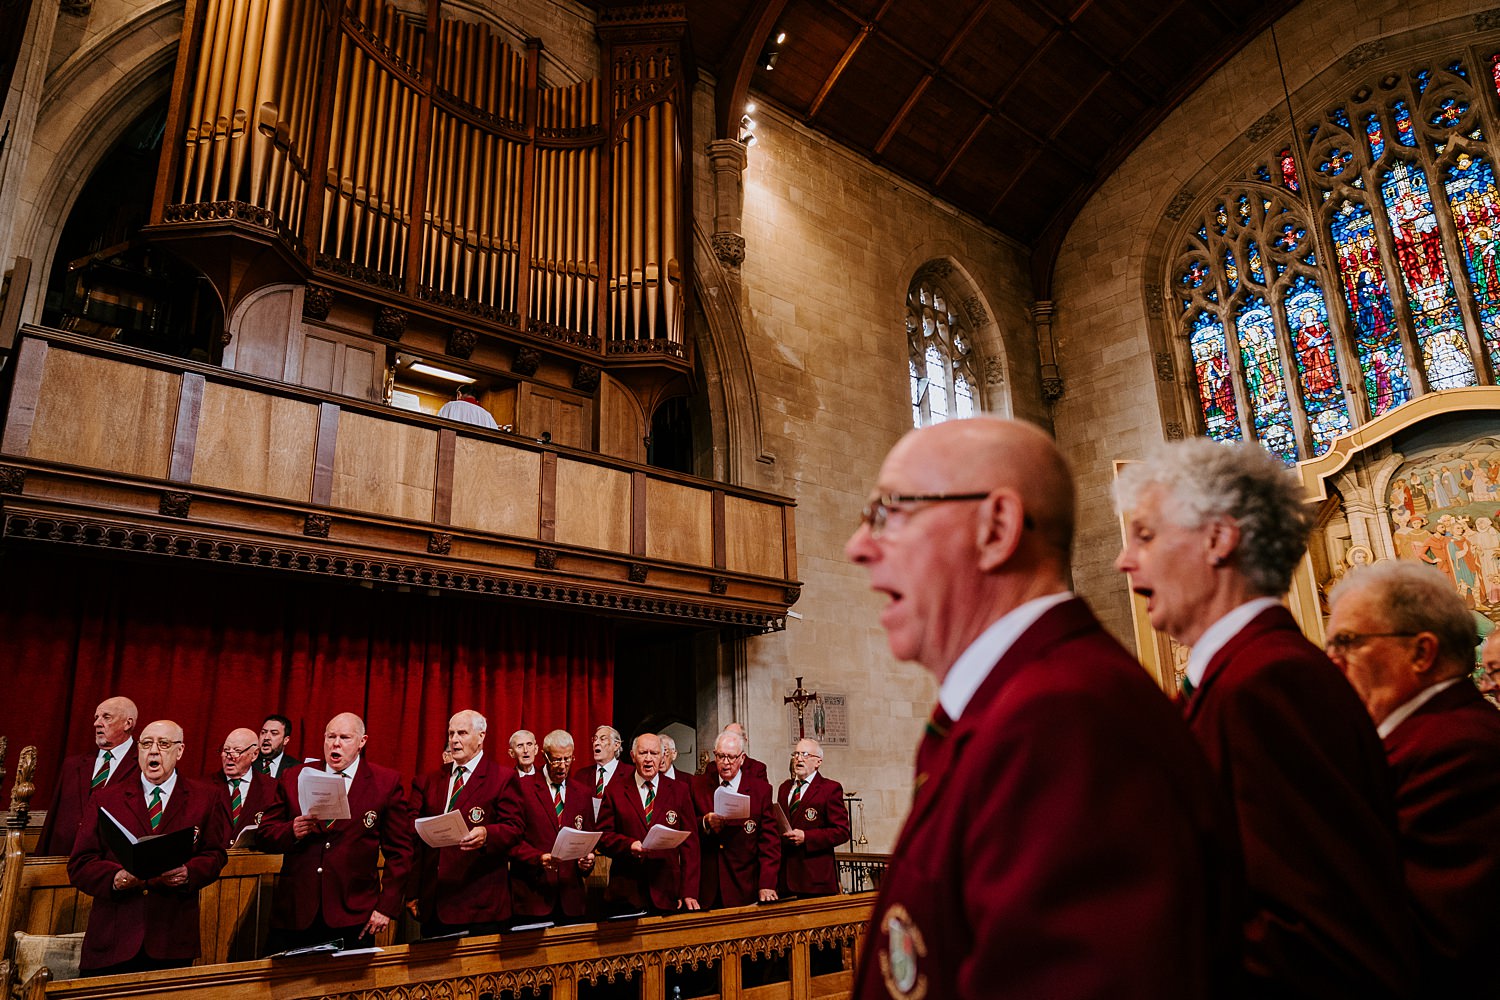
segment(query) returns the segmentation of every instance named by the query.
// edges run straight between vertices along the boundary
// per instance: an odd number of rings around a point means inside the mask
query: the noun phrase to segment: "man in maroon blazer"
[[[618,911],[674,912],[682,909],[698,911],[699,851],[696,832],[697,824],[688,783],[659,776],[660,740],[654,733],[637,736],[632,746],[633,769],[627,779],[607,783],[599,813],[600,851],[612,859],[604,904]],[[672,849],[647,852],[643,843],[654,825],[688,833],[686,839]]]
[[[248,826],[260,824],[276,801],[277,783],[254,766],[259,754],[259,742],[255,733],[247,728],[239,728],[228,734],[220,752],[221,772],[213,778],[231,818],[233,840]]]
[[[592,788],[587,782],[570,777],[576,748],[572,737],[564,730],[554,730],[545,735],[542,745],[544,767],[520,780],[524,825],[523,838],[511,852],[510,881],[513,909],[517,924],[550,920],[558,924],[585,918],[587,897],[584,878],[594,868],[595,856],[591,853],[578,861],[559,861],[551,853],[560,829],[593,830]]]
[[[630,779],[632,768],[620,767],[621,734],[611,726],[601,725],[595,729],[592,740],[592,766],[587,776],[593,785],[592,801],[596,823],[602,805],[604,790],[611,782],[627,783]]]
[[[271,951],[341,939],[345,947],[365,946],[400,911],[405,883],[412,861],[413,817],[398,773],[360,757],[367,740],[364,722],[353,713],[343,713],[332,718],[325,729],[323,773],[346,779],[350,819],[326,820],[304,815],[298,793],[299,767],[285,772],[279,782],[276,819],[263,823],[257,840],[263,850],[285,854],[273,901]],[[382,854],[385,862],[383,881],[378,867]]]
[[[511,913],[507,857],[522,835],[522,799],[514,764],[483,752],[488,721],[475,710],[456,712],[448,724],[448,750],[452,762],[414,781],[412,797],[418,816],[437,816],[457,809],[470,829],[459,844],[435,849],[415,837],[416,858],[411,879],[423,936],[430,937],[465,931],[472,935],[497,934]]]
[[[809,896],[838,894],[840,890],[835,849],[850,839],[850,822],[841,784],[821,775],[819,769],[823,760],[822,747],[814,740],[805,738],[798,741],[793,757],[794,777],[780,784],[777,799],[792,828],[784,837],[778,889],[781,895]]]
[[[741,769],[745,759],[743,740],[737,734],[728,730],[717,737],[714,750],[716,771],[692,778],[694,809],[701,818],[699,835],[701,853],[699,902],[707,908],[742,906],[761,901],[769,902],[778,899],[776,888],[781,856],[781,844],[772,809],[772,791],[767,781],[749,776]],[[715,812],[715,797],[720,787],[750,797],[748,817],[729,819]]]
[[[213,786],[183,777],[175,770],[183,751],[183,731],[172,721],[157,721],[143,729],[138,750],[138,771],[133,779],[109,785],[94,795],[88,819],[81,825],[68,868],[71,884],[94,898],[79,963],[81,970],[93,976],[188,966],[200,953],[198,892],[216,880],[225,863],[230,832],[227,812]],[[194,832],[192,852],[182,865],[143,879],[128,871],[99,834],[99,810],[104,810],[137,839],[191,828]]]
[[[885,875],[861,956],[854,998],[1107,998],[1133,1000],[1219,997],[1234,965],[1239,869],[1226,805],[1178,713],[1137,664],[1067,589],[1074,509],[1071,475],[1051,439],[1033,425],[992,418],[946,421],[908,434],[890,452],[846,553],[868,570],[891,651],[898,659],[918,661],[940,681],[938,710],[918,753],[915,797]]]
[[[1225,444],[1201,438],[1170,444],[1149,459],[1126,467],[1116,482],[1116,501],[1127,522],[1126,541],[1116,564],[1146,603],[1151,624],[1191,649],[1185,671],[1191,689],[1183,704],[1183,714],[1235,808],[1245,862],[1247,895],[1243,940],[1246,989],[1250,998],[1371,1000],[1412,996],[1416,983],[1416,937],[1404,889],[1391,784],[1383,748],[1365,709],[1328,657],[1306,640],[1281,600],[1303,555],[1311,518],[1300,483],[1276,458],[1255,444]]]
[[[92,819],[89,804],[93,792],[112,783],[126,784],[138,778],[140,773],[132,735],[139,715],[135,704],[128,698],[117,696],[105,700],[96,709],[93,720],[95,752],[66,757],[59,771],[53,791],[53,796],[36,849],[37,856],[67,856],[71,854],[81,820]]]
[[[1407,886],[1413,902],[1422,945],[1423,996],[1500,996],[1500,967],[1492,953],[1493,928],[1500,925],[1500,715],[1468,678],[1473,669],[1476,635],[1473,616],[1442,572],[1417,562],[1389,560],[1356,570],[1333,592],[1327,648],[1365,704],[1381,735],[1395,779],[1399,834]]]

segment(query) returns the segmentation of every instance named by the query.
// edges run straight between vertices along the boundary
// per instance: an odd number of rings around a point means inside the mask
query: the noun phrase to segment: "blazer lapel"
[[[1267,608],[1256,616],[1217,651],[1206,666],[1202,679],[1184,705],[1184,720],[1191,723],[1202,705],[1204,697],[1228,664],[1244,646],[1259,640],[1265,634],[1289,624],[1295,631],[1295,621],[1285,607]]]
[[[125,786],[124,793],[128,806],[130,815],[115,817],[122,823],[129,824],[136,836],[144,836],[152,834],[145,797],[138,780],[134,785]]]

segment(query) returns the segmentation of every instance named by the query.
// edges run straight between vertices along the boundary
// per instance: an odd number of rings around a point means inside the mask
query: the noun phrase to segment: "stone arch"
[[[22,202],[35,207],[18,221],[14,253],[33,260],[33,274],[48,274],[67,215],[90,175],[128,127],[153,104],[168,94],[171,85],[182,12],[180,5],[168,3],[145,10],[75,54],[49,77],[24,175]],[[33,321],[39,320],[45,282],[34,281],[28,291],[22,312]]]

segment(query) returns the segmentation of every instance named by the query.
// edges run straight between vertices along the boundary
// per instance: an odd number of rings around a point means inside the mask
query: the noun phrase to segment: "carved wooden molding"
[[[406,311],[383,305],[378,311],[374,327],[375,335],[390,341],[399,341],[404,334],[408,320],[408,315]]]
[[[335,298],[335,291],[327,286],[309,285],[305,287],[302,313],[305,318],[321,321],[326,319],[330,311]]]
[[[26,478],[26,469],[12,466],[0,466],[0,494],[22,494]]]
[[[450,554],[453,538],[450,533],[434,532],[429,535],[427,547],[429,553],[437,555],[446,555]]]
[[[630,563],[628,569],[628,578],[630,582],[640,584],[645,583],[648,577],[648,567],[640,563]]]
[[[332,520],[330,516],[321,514],[307,514],[304,520],[303,534],[310,537],[329,538]]]
[[[466,360],[470,358],[477,344],[478,335],[475,331],[459,327],[453,327],[450,331],[446,347],[446,353],[450,356]]]
[[[573,387],[580,391],[591,394],[597,390],[600,383],[601,373],[598,366],[584,363],[579,365],[573,381]]]
[[[728,588],[728,579],[722,576],[712,576],[710,579],[710,592],[716,595],[722,595],[726,593]]]
[[[541,359],[540,352],[533,348],[523,346],[517,349],[511,368],[513,373],[527,377],[534,376],[539,368]]]
[[[186,492],[176,491],[162,492],[159,502],[159,511],[163,516],[187,519],[190,515],[192,496]]]
[[[7,511],[0,529],[0,537],[81,545],[90,547],[300,572],[323,576],[541,602],[659,618],[737,626],[762,633],[785,629],[785,617],[779,613],[715,606],[688,599],[624,593],[575,581],[544,581],[348,554],[299,548],[293,545],[233,541],[185,528],[174,530],[124,525],[77,515]],[[555,569],[557,549],[537,549],[537,569]]]

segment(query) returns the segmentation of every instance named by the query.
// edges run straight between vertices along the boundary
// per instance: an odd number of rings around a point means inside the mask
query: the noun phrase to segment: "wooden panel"
[[[48,358],[30,441],[29,457],[165,480],[168,470],[181,381],[180,374],[115,362],[63,350],[51,350]]]
[[[588,419],[588,399],[541,385],[523,384],[518,399],[517,427],[519,432],[537,440],[545,433],[550,434],[551,443],[588,450],[592,445]]]
[[[47,357],[51,349],[47,342],[27,337],[23,342],[16,362],[11,391],[10,410],[5,424],[3,442],[0,447],[6,454],[25,456],[29,453],[31,432],[36,414],[36,407],[46,370]]]
[[[204,391],[192,482],[204,486],[304,502],[310,499],[312,474],[318,426],[317,404],[209,382]]]
[[[241,310],[231,331],[232,337],[225,351],[225,368],[280,380],[284,377],[290,335],[294,322],[292,309],[295,290],[289,286],[259,296]]]
[[[602,377],[596,399],[600,412],[598,449],[601,454],[633,462],[643,463],[647,460],[644,439],[649,431],[645,415],[637,397],[608,374]]]
[[[183,373],[168,476],[175,482],[191,482],[196,450],[200,416],[205,380],[203,375],[196,373]]]
[[[646,490],[646,555],[651,558],[685,563],[701,566],[712,566],[713,560],[712,491],[648,478]]]
[[[452,523],[457,526],[528,538],[537,538],[538,531],[541,455],[535,452],[460,435],[456,445],[452,505]]]
[[[627,553],[630,540],[630,472],[596,466],[559,457],[557,461],[556,540],[561,543]]]
[[[301,385],[326,391],[333,391],[338,344],[330,338],[309,334],[303,338],[297,381]]]
[[[729,571],[781,578],[784,570],[782,507],[775,505],[737,497],[727,496],[725,503],[726,566]]]
[[[376,348],[362,344],[351,343],[343,345],[336,390],[344,394],[373,401],[382,398],[378,388],[380,380],[378,374],[384,367],[377,362]]]
[[[437,436],[436,430],[376,418],[345,410],[340,416],[333,474],[332,505],[377,514],[430,521],[433,515]]]

